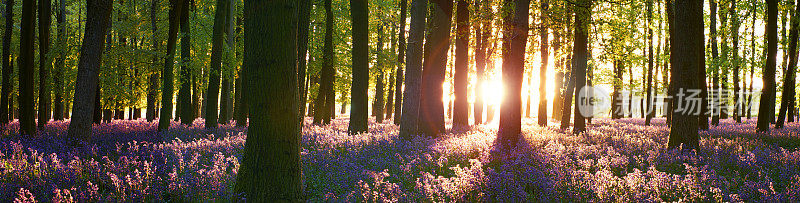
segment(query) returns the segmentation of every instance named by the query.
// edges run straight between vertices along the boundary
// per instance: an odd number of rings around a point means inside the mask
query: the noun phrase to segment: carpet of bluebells
[[[341,118],[326,126],[311,125],[308,119],[303,127],[302,153],[303,184],[307,200],[315,202],[322,201],[425,201],[605,201],[635,202],[678,201],[762,201],[795,202],[800,200],[800,123],[791,123],[785,128],[767,134],[754,132],[756,120],[746,120],[740,124],[724,119],[719,126],[702,132],[699,150],[665,150],[669,130],[662,119],[655,119],[653,126],[644,126],[644,119],[594,119],[587,132],[576,135],[553,127],[538,127],[531,118],[523,121],[524,135],[512,151],[495,150],[496,124],[453,130],[437,138],[418,137],[410,141],[401,141],[397,134],[399,128],[388,121],[381,124],[371,123],[369,133],[351,136],[346,134],[348,118]],[[127,202],[239,201],[243,198],[233,191],[247,129],[224,125],[214,131],[204,129],[202,120],[197,120],[190,128],[174,122],[169,130],[159,135],[156,131],[157,123],[140,120],[117,120],[94,127],[92,139],[80,147],[70,147],[66,133],[68,122],[53,121],[39,135],[20,137],[16,122],[5,127],[0,134],[0,202],[81,202],[94,201]]]

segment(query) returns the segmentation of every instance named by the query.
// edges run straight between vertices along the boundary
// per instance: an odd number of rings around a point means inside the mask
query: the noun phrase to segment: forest
[[[0,202],[679,202],[800,202],[800,111],[796,81],[800,27],[800,0],[245,0],[2,0],[2,48],[0,76]]]

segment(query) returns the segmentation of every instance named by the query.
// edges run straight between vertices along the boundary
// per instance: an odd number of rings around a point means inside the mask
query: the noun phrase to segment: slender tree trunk
[[[454,86],[453,85],[455,100],[453,106],[453,127],[460,127],[469,126],[469,105],[467,96],[468,90],[468,76],[469,78],[468,56],[470,28],[469,17],[470,19],[469,6],[467,0],[457,0],[456,11],[456,25],[455,55]]]
[[[653,95],[652,97],[653,89],[653,67],[654,63],[653,44],[652,16],[653,10],[653,0],[648,0],[646,4],[647,10],[647,23],[648,27],[647,31],[648,43],[648,58],[646,94],[645,122],[645,126],[649,126],[652,118],[655,116],[655,107],[653,104]]]
[[[205,128],[215,128],[218,126],[220,86],[220,78],[222,75],[221,64],[222,66],[223,44],[223,39],[226,27],[225,26],[229,3],[225,0],[218,0],[217,4],[213,29],[211,58],[208,89],[206,90],[208,102],[207,100],[205,109],[206,113]]]
[[[445,68],[447,61],[449,47],[453,0],[432,0],[431,12],[430,29],[425,40],[424,63],[424,67],[422,71],[422,92],[420,100],[420,116],[419,125],[420,131],[428,136],[436,137],[445,130],[444,121],[444,111],[441,98],[443,97],[443,88],[441,84],[444,82],[445,74]]]
[[[233,86],[232,82],[233,72],[236,68],[235,59],[235,39],[233,16],[235,11],[234,6],[235,6],[233,1],[226,1],[228,3],[225,22],[225,37],[226,35],[225,50],[226,53],[223,62],[226,67],[221,74],[222,78],[222,82],[221,99],[220,103],[221,107],[218,122],[226,125],[232,118],[232,110],[233,102],[231,96]],[[299,88],[297,92],[301,92]],[[300,68],[298,65],[298,71]],[[298,51],[298,56],[300,55]]]
[[[191,37],[189,19],[189,1],[185,0],[183,3],[183,8],[180,14],[181,51],[181,67],[179,79],[181,82],[178,94],[178,102],[179,110],[176,110],[182,123],[186,125],[191,125],[194,119],[192,114],[191,101],[191,87],[192,83],[191,79],[192,69],[190,65],[191,63]]]
[[[375,94],[374,99],[375,97],[375,103],[373,107],[375,110],[376,123],[382,123],[384,119],[384,107],[385,103],[384,101],[385,97],[384,92],[384,72],[385,71],[380,68],[378,68],[378,74],[376,77],[376,85]],[[380,48],[379,50],[378,48],[379,52],[380,54]],[[380,67],[382,66],[377,66]]]
[[[81,52],[78,64],[78,70],[72,109],[72,115],[68,130],[68,136],[75,139],[88,139],[91,135],[92,120],[99,111],[92,106],[97,106],[99,93],[98,81],[102,54],[105,45],[103,38],[108,28],[110,15],[112,8],[112,2],[104,0],[87,0],[87,17]]]
[[[13,33],[14,16],[13,15],[14,0],[5,0],[5,10],[4,15],[5,23],[2,48],[2,89],[0,95],[0,123],[7,124],[13,119],[13,107],[11,97],[12,86],[11,77],[13,70],[11,59],[11,40]]]
[[[394,90],[395,76],[393,72],[390,72],[390,78],[388,81],[388,94],[386,98],[385,112],[385,119],[391,119],[392,117],[394,102]]]
[[[674,25],[684,25],[671,27],[669,28],[674,30],[673,34],[674,44],[671,55],[674,63],[671,74],[674,88],[681,92],[691,89],[698,89],[700,81],[696,80],[697,76],[692,75],[700,70],[703,70],[705,66],[703,46],[704,41],[703,28],[703,1],[699,0],[675,0],[674,7]],[[674,111],[668,145],[670,149],[683,145],[688,148],[699,148],[697,113],[688,111]],[[687,98],[679,98],[671,95],[677,99],[679,104],[689,101]]]
[[[157,92],[158,86],[159,76],[157,71],[153,71],[148,77],[147,99],[146,110],[146,120],[151,123],[156,117],[157,112],[156,109]],[[159,0],[152,0],[150,17],[152,34],[152,51],[158,52],[159,42],[157,38],[157,30],[156,13],[158,5]],[[152,63],[157,65],[158,61],[158,56],[153,56]]]
[[[762,94],[758,113],[757,130],[759,132],[765,132],[769,131],[769,125],[772,118],[773,110],[769,109],[774,108],[775,98],[775,76],[776,62],[775,57],[777,53],[777,0],[767,0],[766,32],[767,42],[767,53],[766,62],[762,73],[764,88]]]
[[[476,13],[477,17],[479,23],[474,23],[476,46],[474,55],[475,57],[476,71],[475,99],[474,108],[474,125],[478,125],[483,124],[484,98],[484,91],[485,69],[487,57],[486,56],[486,45],[488,44],[487,39],[491,30],[490,25],[490,21],[486,15],[490,12],[488,0],[476,0],[475,3],[474,8],[478,10]]]
[[[524,73],[524,62],[528,33],[529,0],[504,0],[504,5],[505,9],[509,9],[514,8],[513,14],[506,15],[503,20],[504,24],[503,43],[503,63],[502,78],[504,82],[504,88],[506,92],[500,107],[500,120],[498,134],[498,143],[502,144],[501,148],[509,150],[515,147],[519,139],[521,131],[521,92]]]
[[[244,5],[245,25],[245,42],[248,46],[245,53],[248,76],[253,79],[248,81],[248,95],[264,95],[257,97],[248,97],[252,106],[263,107],[250,109],[252,118],[235,187],[236,194],[242,194],[248,199],[269,202],[296,202],[303,201],[300,156],[300,133],[298,100],[296,32],[297,3],[293,1],[254,1],[246,0]],[[263,40],[265,39],[283,39],[281,40]]]
[[[398,34],[398,42],[397,69],[395,73],[396,78],[395,83],[395,93],[394,116],[394,124],[399,126],[401,122],[402,100],[403,94],[404,72],[403,70],[406,65],[406,60],[405,56],[406,48],[406,33],[407,5],[407,0],[400,0],[400,21],[399,19],[400,28]]]
[[[63,85],[64,79],[64,68],[65,64],[67,43],[65,34],[66,30],[65,26],[66,20],[66,5],[65,0],[59,0],[59,6],[57,14],[57,42],[59,50],[57,59],[55,61],[55,74],[53,78],[54,88],[54,95],[53,116],[54,120],[64,120],[64,103],[63,99],[64,89]]]
[[[539,73],[539,95],[538,114],[537,114],[539,126],[547,126],[547,67],[549,60],[549,43],[548,45],[549,37],[548,39],[549,33],[548,28],[549,26],[546,15],[549,6],[547,0],[541,0],[541,12],[544,13],[540,16],[541,20],[539,27],[540,43],[540,55],[542,60]]]
[[[756,2],[753,2],[753,6],[751,8],[753,9],[751,18],[752,22],[753,28],[751,28],[751,58],[752,60],[750,68],[749,78],[750,84],[749,82],[747,101],[747,105],[746,116],[748,120],[752,117],[752,105],[753,85],[753,77],[756,65],[755,46],[755,32],[756,16],[756,12],[755,10],[756,6]]]
[[[798,53],[797,50],[798,26],[800,26],[800,11],[800,6],[799,4],[791,18],[791,27],[789,33],[789,45],[788,50],[789,60],[788,65],[784,71],[783,83],[782,100],[775,127],[777,129],[783,128],[787,112],[793,111],[794,107],[795,89],[795,71],[798,61],[797,57]]]
[[[331,115],[335,112],[330,111],[331,107],[329,104],[328,100],[332,100],[336,98],[328,98],[329,92],[333,90],[334,71],[333,66],[333,26],[334,26],[331,0],[325,0],[325,11],[326,15],[325,22],[325,36],[323,50],[323,66],[319,76],[321,80],[318,92],[314,114],[314,124],[329,124]]]
[[[103,110],[101,106],[101,91],[99,82],[96,82],[95,89],[95,97],[93,107],[92,105],[93,111],[92,115],[93,123],[96,124],[100,124],[102,121],[102,110]],[[74,113],[78,113],[74,110],[73,111]],[[71,119],[74,121],[71,122],[75,122],[75,119]],[[73,110],[75,107],[75,105],[73,105]]]
[[[162,72],[162,78],[161,105],[158,129],[159,131],[163,131],[169,128],[171,118],[173,111],[173,71],[176,40],[179,27],[179,16],[182,10],[184,0],[170,0],[169,27],[167,47],[167,54],[164,62],[164,66]]]
[[[19,121],[20,127],[20,133],[24,135],[35,135],[36,129],[34,99],[34,65],[34,33],[36,20],[35,18],[36,8],[35,1],[30,0],[28,1],[23,1],[20,31],[18,63],[19,75],[18,74],[19,84],[19,93],[18,100],[20,115]]]
[[[348,128],[348,134],[357,134],[367,131],[368,113],[368,99],[369,73],[368,22],[368,2],[365,0],[350,0],[351,8],[352,34],[353,47],[351,52],[353,61],[352,66],[351,104],[350,121]]]
[[[298,78],[297,76],[299,87],[300,101],[299,109],[301,125],[304,121],[304,113],[306,110],[307,96],[306,77],[307,67],[308,45],[309,37],[310,19],[311,15],[310,13],[312,4],[311,0],[301,0],[299,4],[298,29],[298,47]],[[234,109],[237,109],[240,97],[235,95],[236,99],[237,105],[234,105]],[[239,80],[236,81],[238,87],[241,86]],[[234,16],[233,10],[232,10],[229,16]],[[239,89],[237,88],[236,94],[239,95]],[[238,112],[234,110],[235,114]],[[231,9],[234,9],[233,5]]]
[[[418,133],[419,116],[421,91],[423,44],[423,40],[426,22],[428,0],[412,0],[411,17],[406,60],[406,68],[404,80],[405,89],[403,92],[401,122],[399,136],[405,140],[410,140],[414,134]],[[351,106],[351,116],[354,110]]]
[[[588,46],[588,37],[589,25],[591,22],[591,12],[592,2],[589,0],[579,0],[575,6],[575,26],[573,52],[574,67],[573,69],[576,76],[575,88],[583,88],[586,84],[586,77],[589,55]],[[580,105],[581,101],[585,101],[589,95],[581,95],[581,91],[575,91],[575,104],[573,133],[576,134],[585,131],[585,117],[584,113],[581,113],[582,107]]]
[[[50,38],[51,8],[51,0],[39,0],[38,6],[39,44],[39,54],[40,58],[39,63],[39,74],[38,119],[38,128],[43,128],[51,118],[51,111],[50,107],[51,103],[51,91],[48,82],[50,76],[51,62],[51,57],[49,56],[50,46]]]
[[[621,60],[614,60],[613,65],[614,78],[613,85],[612,102],[612,106],[611,113],[612,111],[611,119],[619,119],[623,117],[624,113],[622,104],[623,104],[622,100],[623,100],[620,90],[622,89],[622,76],[624,68]]]

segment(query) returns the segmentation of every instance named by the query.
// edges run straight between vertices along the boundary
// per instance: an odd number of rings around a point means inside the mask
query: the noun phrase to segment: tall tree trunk
[[[401,123],[399,132],[399,136],[406,140],[410,140],[414,134],[418,133],[419,116],[421,91],[423,44],[423,40],[426,23],[428,0],[412,0],[411,17],[407,51],[406,56],[406,67],[404,81],[405,90],[403,91]],[[353,110],[351,106],[351,116]]]
[[[504,88],[506,92],[500,107],[500,120],[498,134],[497,138],[503,149],[509,150],[515,147],[519,139],[521,131],[521,93],[524,70],[524,62],[528,33],[529,0],[504,0],[504,5],[505,9],[509,9],[514,8],[513,14],[506,15],[503,20],[504,33],[503,34],[503,61],[502,78],[504,82]]]
[[[39,54],[40,58],[39,63],[39,74],[38,119],[38,128],[43,128],[51,118],[51,111],[50,107],[51,103],[51,93],[48,80],[49,81],[51,65],[51,58],[48,53],[50,48],[50,36],[51,10],[51,0],[39,0],[38,6],[39,44]]]
[[[214,22],[212,40],[212,46],[209,76],[209,83],[206,91],[207,99],[205,111],[206,113],[205,128],[215,128],[218,126],[220,86],[221,68],[222,62],[224,33],[226,28],[225,26],[229,3],[225,0],[219,0],[217,3]]]
[[[749,76],[749,80],[750,82],[748,88],[747,105],[746,116],[748,120],[752,117],[752,107],[753,83],[753,77],[755,70],[756,65],[755,44],[755,32],[756,16],[756,12],[755,10],[756,6],[756,2],[753,2],[751,9],[753,9],[751,18],[752,22],[753,28],[751,28],[751,59],[752,59],[749,71],[750,71]]]
[[[78,70],[72,109],[72,116],[68,131],[68,136],[77,139],[85,139],[90,138],[93,117],[99,112],[92,106],[97,104],[98,100],[99,90],[98,82],[102,53],[105,45],[103,38],[108,28],[110,15],[112,7],[112,2],[103,0],[87,0],[87,16],[85,29],[78,66]]]
[[[623,100],[621,92],[623,80],[622,77],[624,68],[623,64],[621,60],[618,59],[613,61],[613,68],[614,76],[613,85],[612,102],[612,106],[611,113],[612,111],[611,119],[621,119],[624,115],[623,105]]]
[[[18,65],[19,73],[18,77],[19,81],[19,93],[18,100],[20,115],[19,121],[20,127],[20,133],[24,135],[34,135],[36,132],[36,123],[34,119],[35,115],[34,98],[34,60],[34,33],[36,20],[35,15],[36,1],[23,1],[23,9],[21,19],[19,46]]]
[[[13,100],[11,100],[12,82],[10,81],[13,70],[11,59],[11,40],[13,33],[13,29],[14,19],[13,14],[14,0],[5,0],[5,10],[4,14],[5,24],[2,48],[2,89],[0,95],[0,123],[7,124],[13,119]]]
[[[331,0],[325,0],[325,11],[326,15],[325,22],[325,36],[323,48],[323,66],[319,76],[321,80],[318,92],[314,114],[314,124],[329,124],[331,115],[335,113],[329,110],[332,108],[327,104],[329,104],[328,100],[334,101],[332,100],[336,98],[328,98],[329,91],[333,91],[333,83],[335,71],[333,68],[334,61],[333,48],[333,21],[332,4]]]
[[[162,72],[162,78],[161,105],[158,129],[159,131],[163,131],[169,128],[171,118],[173,111],[173,71],[175,50],[177,35],[179,28],[179,16],[183,8],[183,0],[170,0],[169,25],[168,40],[166,50],[167,48],[167,54],[164,62],[164,66]]]
[[[231,96],[233,86],[232,82],[233,74],[236,68],[235,57],[235,38],[233,17],[234,11],[235,13],[234,6],[235,6],[233,1],[228,1],[225,23],[225,32],[226,40],[225,44],[226,60],[223,62],[226,67],[223,71],[222,78],[222,85],[220,106],[221,104],[220,115],[218,121],[220,123],[226,124],[232,119],[232,110],[233,102]],[[299,88],[297,92],[301,92]],[[300,68],[298,65],[298,71]],[[298,56],[300,55],[298,51]]]
[[[762,93],[758,114],[757,129],[758,132],[765,132],[769,131],[769,126],[774,110],[770,110],[770,108],[774,109],[775,97],[775,73],[776,67],[777,41],[777,0],[767,0],[767,8],[766,25],[767,49],[766,62],[762,73],[764,87]]]
[[[475,13],[479,23],[475,23],[475,34],[476,46],[474,55],[475,57],[476,71],[475,99],[474,108],[474,125],[483,124],[484,98],[484,91],[485,69],[487,57],[486,56],[486,45],[488,44],[487,39],[491,30],[489,26],[491,21],[488,18],[488,12],[490,12],[488,0],[475,0],[474,8],[479,11]]]
[[[573,68],[575,76],[575,88],[579,91],[575,91],[575,104],[573,133],[576,134],[585,131],[585,116],[580,105],[581,101],[585,101],[589,95],[581,95],[581,89],[585,87],[586,83],[586,76],[589,56],[588,45],[588,38],[589,26],[591,22],[591,10],[592,4],[591,0],[579,0],[575,6],[575,26],[573,52],[574,68]]]
[[[795,71],[798,62],[797,60],[798,54],[797,50],[798,26],[800,26],[800,6],[799,4],[791,18],[791,27],[789,33],[789,45],[788,49],[789,59],[788,65],[784,71],[783,84],[782,98],[777,120],[775,126],[776,129],[783,128],[786,117],[787,111],[793,111],[794,107],[795,91]]]
[[[400,21],[399,19],[400,28],[398,34],[398,42],[397,69],[395,73],[396,78],[395,81],[395,93],[394,116],[394,124],[397,125],[401,124],[402,98],[403,94],[404,72],[403,70],[406,64],[405,54],[406,50],[406,33],[407,5],[407,0],[400,0]]]
[[[159,77],[158,72],[154,70],[148,77],[147,97],[146,112],[146,120],[151,123],[156,117],[157,112],[156,107],[157,109],[156,101]],[[159,41],[156,36],[157,36],[157,22],[156,13],[158,5],[159,0],[152,0],[150,11],[151,10],[150,16],[152,36],[152,51],[158,52]],[[153,56],[152,63],[157,65],[159,56]]]
[[[388,82],[388,93],[386,99],[385,112],[385,119],[391,119],[392,117],[394,102],[394,90],[395,76],[393,71],[392,73],[390,69],[390,76]]]
[[[456,25],[455,56],[454,85],[454,94],[455,98],[453,110],[453,127],[462,126],[469,126],[469,105],[467,96],[468,80],[469,75],[468,58],[470,28],[469,17],[470,19],[469,6],[466,0],[457,0],[456,11]]]
[[[733,0],[731,5],[730,12],[733,26],[732,27],[731,32],[733,43],[733,74],[734,108],[733,115],[734,119],[737,123],[741,123],[741,119],[742,109],[740,102],[742,97],[740,85],[740,81],[739,72],[740,68],[739,53],[739,34],[740,22],[741,20],[737,12],[736,7],[737,1]]]
[[[181,62],[180,79],[181,83],[178,94],[178,104],[179,108],[178,114],[182,123],[186,125],[191,125],[194,119],[192,114],[191,95],[191,88],[192,80],[191,82],[192,67],[190,66],[191,62],[191,37],[189,19],[189,1],[185,0],[183,3],[183,8],[180,14],[181,51]]]
[[[55,73],[53,78],[54,88],[54,93],[53,116],[54,120],[64,120],[64,102],[63,100],[64,88],[63,84],[64,80],[64,69],[66,56],[66,52],[65,50],[67,46],[66,35],[66,5],[65,0],[59,0],[59,6],[57,14],[57,42],[59,50],[57,59],[55,61]]]
[[[547,68],[549,60],[549,43],[548,45],[549,37],[549,33],[548,29],[549,25],[547,19],[547,14],[549,5],[547,0],[541,0],[541,21],[539,26],[540,44],[540,55],[542,60],[539,73],[539,95],[538,114],[537,114],[539,126],[547,126]]]
[[[647,23],[648,27],[647,31],[648,43],[648,59],[646,93],[645,125],[649,126],[652,118],[655,116],[655,107],[653,104],[653,98],[652,94],[654,90],[653,85],[653,67],[654,63],[653,44],[652,16],[653,10],[653,0],[648,0],[646,4],[647,10]]]
[[[307,93],[306,80],[308,48],[310,21],[310,13],[312,4],[311,0],[301,0],[300,3],[298,21],[298,51],[298,79],[300,99],[299,112],[301,125],[304,121],[304,112],[306,111]],[[234,105],[234,109],[238,108],[239,100],[239,96],[235,96],[237,105]],[[239,95],[239,88],[236,88],[236,94]],[[236,87],[240,87],[238,79],[236,82],[237,83]],[[232,10],[229,16],[234,16],[233,10]],[[235,109],[234,113],[239,113]],[[234,9],[233,5],[231,9]]]
[[[444,82],[446,61],[448,57],[447,53],[449,49],[450,34],[453,0],[432,0],[431,12],[430,28],[425,40],[424,55],[424,67],[422,71],[422,92],[420,100],[420,114],[419,127],[420,131],[428,136],[437,136],[444,131],[444,111],[442,102],[443,92],[443,88],[441,84]]]
[[[103,110],[101,106],[101,91],[99,82],[96,82],[95,89],[95,96],[94,103],[92,107],[93,111],[92,116],[92,120],[94,124],[100,124],[102,121],[102,110]],[[72,113],[76,113],[74,109]],[[73,105],[73,110],[75,107],[75,105]]]
[[[378,123],[382,123],[384,119],[384,101],[385,97],[384,92],[384,70],[381,68],[377,68],[378,73],[376,77],[376,82],[375,97],[374,95],[375,100],[375,104],[373,107],[375,110],[375,115],[377,124]],[[379,62],[377,67],[382,67]],[[378,48],[379,52],[380,54],[380,48],[379,50]]]
[[[248,95],[264,95],[256,97],[248,97],[249,103],[261,108],[250,108],[251,121],[245,146],[241,166],[239,170],[234,190],[248,199],[269,202],[292,202],[303,201],[300,156],[300,132],[298,102],[296,31],[297,5],[296,1],[254,1],[246,0],[244,5],[245,25],[245,43],[247,47],[245,57],[248,75],[253,80],[248,80]],[[264,40],[266,39],[283,39],[281,40]]]
[[[365,0],[350,0],[351,7],[352,35],[353,47],[351,52],[353,61],[352,66],[351,104],[350,121],[348,128],[348,134],[356,134],[366,132],[368,119],[368,95],[369,77],[369,60],[368,37],[369,33],[368,26],[368,2]]]
[[[703,24],[703,1],[699,0],[674,0],[674,24],[679,26],[670,27],[674,44],[671,55],[673,64],[671,74],[674,88],[678,91],[683,92],[687,90],[700,88],[700,85],[695,74],[699,70],[703,70],[705,66]],[[697,112],[683,111],[674,111],[668,144],[670,149],[683,145],[688,148],[699,148]],[[670,95],[679,100],[677,103],[682,104],[689,100],[684,97],[680,98]]]

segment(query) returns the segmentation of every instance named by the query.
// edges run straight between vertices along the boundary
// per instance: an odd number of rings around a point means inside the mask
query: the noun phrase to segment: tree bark
[[[696,89],[701,87],[700,83],[705,80],[698,81],[695,74],[700,70],[704,70],[705,65],[703,23],[703,1],[699,0],[674,0],[674,25],[682,25],[680,26],[670,26],[673,41],[674,43],[671,51],[672,60],[673,64],[671,70],[671,79],[673,86],[677,91],[684,92],[691,89]],[[699,125],[696,112],[684,111],[674,111],[668,144],[668,148],[672,149],[680,146],[697,149],[699,147],[698,126]],[[671,95],[679,101],[675,102],[680,105],[690,101],[684,97],[679,99],[676,95]]]
[[[189,19],[189,1],[185,0],[183,3],[183,8],[180,14],[181,51],[181,63],[180,77],[179,79],[181,83],[178,95],[178,106],[180,106],[178,113],[182,124],[191,125],[194,119],[192,114],[191,95],[191,83],[192,85],[191,76],[192,72],[190,64],[191,64],[191,37]]]
[[[575,102],[573,134],[577,134],[585,131],[585,116],[581,111],[580,103],[588,100],[587,95],[582,95],[580,90],[586,86],[586,76],[589,56],[588,45],[588,34],[591,21],[591,10],[592,4],[591,0],[579,0],[575,6],[575,26],[573,52],[573,58],[575,79]]]
[[[323,49],[323,66],[319,76],[321,80],[316,100],[316,104],[314,112],[314,118],[313,122],[316,124],[329,124],[331,116],[334,112],[330,111],[331,107],[329,104],[328,100],[332,101],[336,98],[328,98],[329,92],[333,90],[333,83],[335,71],[333,68],[334,61],[333,48],[333,21],[332,4],[331,0],[325,0],[325,11],[326,15],[325,20],[325,35]]]
[[[13,100],[11,100],[12,82],[10,81],[13,70],[10,54],[11,50],[11,40],[13,33],[14,18],[13,14],[14,0],[5,0],[5,10],[4,15],[5,23],[2,50],[2,89],[0,95],[0,123],[7,124],[13,119],[13,108],[12,106]]]
[[[770,110],[770,107],[774,109],[775,97],[775,78],[776,62],[775,58],[777,53],[777,0],[767,0],[766,30],[767,44],[766,62],[762,73],[764,87],[762,91],[758,114],[757,129],[758,132],[765,132],[769,131],[769,126],[774,110]]]
[[[454,94],[455,98],[453,110],[453,127],[460,127],[469,126],[469,114],[468,110],[469,106],[467,94],[469,72],[468,61],[468,56],[470,28],[469,20],[470,16],[469,9],[469,5],[466,0],[457,0],[456,11],[456,26],[455,55],[454,86]]]
[[[368,28],[368,2],[365,0],[350,0],[351,8],[352,34],[353,47],[351,52],[353,61],[352,66],[351,104],[350,121],[348,128],[348,134],[356,134],[366,132],[368,119],[368,102],[369,70],[369,60],[368,37],[369,33]]]
[[[646,4],[647,10],[647,22],[648,28],[647,32],[648,36],[648,62],[647,73],[646,102],[646,106],[645,113],[646,111],[645,122],[645,126],[649,126],[652,118],[655,116],[655,107],[653,104],[653,98],[652,94],[654,90],[653,85],[654,56],[653,51],[653,37],[652,22],[653,4],[653,0],[648,0]]]
[[[502,78],[504,82],[505,95],[500,106],[500,117],[498,135],[498,140],[502,149],[510,150],[515,147],[519,139],[521,131],[521,93],[524,70],[524,62],[528,33],[529,0],[504,0],[504,9],[514,9],[513,14],[506,15],[503,20],[504,24],[503,43],[503,61]]]
[[[444,109],[442,101],[443,93],[443,88],[441,84],[444,82],[445,72],[449,47],[453,0],[433,0],[431,8],[431,18],[429,27],[430,29],[425,39],[424,56],[424,67],[422,71],[422,84],[421,88],[419,127],[420,131],[428,136],[435,137],[444,131]]]
[[[156,110],[157,106],[156,105],[159,76],[157,71],[153,71],[148,77],[147,99],[146,110],[146,120],[151,123],[156,117],[157,112]],[[150,18],[151,23],[152,39],[152,50],[158,53],[159,41],[156,36],[157,29],[156,14],[157,9],[159,0],[152,0]],[[152,63],[157,65],[158,61],[158,56],[153,56]]]
[[[227,0],[218,0],[216,8],[212,39],[212,46],[209,76],[209,83],[206,91],[207,95],[207,99],[205,111],[206,113],[205,128],[216,128],[218,125],[219,111],[220,83],[220,79],[222,75],[221,64],[222,66],[223,44],[223,39],[226,27],[225,26],[228,9],[229,4],[228,4]]]
[[[261,108],[250,108],[251,121],[241,164],[234,189],[238,194],[242,194],[248,199],[269,202],[296,202],[303,201],[300,156],[300,133],[298,99],[296,33],[297,3],[293,1],[256,1],[246,0],[244,5],[245,25],[246,62],[248,74],[248,95],[264,95],[256,97],[248,97],[249,103]]]
[[[159,131],[163,131],[169,128],[171,118],[173,111],[173,71],[175,50],[177,35],[179,28],[179,16],[182,10],[184,0],[170,0],[169,27],[167,47],[167,53],[162,71],[162,78],[161,105],[158,129]]]
[[[51,0],[39,0],[38,6],[39,46],[39,76],[38,117],[37,128],[43,128],[51,118],[51,111],[50,107],[51,103],[51,91],[48,82],[50,75],[51,63],[51,57],[49,57],[50,45],[50,34],[51,12]]]
[[[798,61],[797,43],[798,33],[798,26],[800,26],[800,11],[800,5],[798,5],[790,20],[791,25],[789,33],[789,39],[788,56],[789,60],[788,65],[784,71],[783,84],[782,99],[775,127],[777,129],[783,128],[787,112],[793,112],[795,95],[795,71]]]
[[[311,14],[310,13],[312,4],[311,0],[300,0],[299,14],[298,19],[298,48],[298,79],[300,99],[299,107],[300,119],[301,125],[304,121],[304,112],[306,111],[307,93],[306,80],[308,48],[310,21]],[[237,104],[240,96],[235,96]],[[228,16],[234,16],[233,12]],[[237,89],[237,95],[239,92],[237,87]],[[237,79],[237,84],[240,83]],[[235,104],[234,108],[237,108]],[[235,109],[234,112],[238,112]],[[238,87],[242,85],[237,85]]]
[[[20,115],[19,119],[20,133],[24,135],[35,135],[36,129],[34,99],[34,61],[34,33],[36,20],[35,17],[35,1],[23,1],[20,31],[18,63],[19,75],[18,74],[19,84],[19,93],[18,100]]]
[[[549,25],[547,19],[549,5],[547,0],[541,0],[541,23],[539,29],[540,40],[540,49],[541,63],[539,75],[539,95],[538,114],[537,114],[539,126],[547,126],[548,117],[547,116],[547,68],[549,60],[549,30],[548,32]]]
[[[401,121],[403,94],[404,72],[403,70],[406,64],[405,51],[406,53],[406,34],[407,4],[407,0],[400,0],[400,21],[399,19],[400,28],[398,34],[398,42],[397,69],[395,73],[396,78],[395,81],[394,124],[396,125],[400,125]]]
[[[68,130],[68,136],[75,139],[90,139],[93,116],[99,113],[94,107],[98,103],[99,89],[98,82],[102,53],[105,45],[104,36],[108,28],[110,15],[112,7],[112,1],[108,0],[87,0],[87,16],[86,23],[78,66],[78,71],[76,80],[71,119]]]
[[[426,25],[426,20],[428,0],[412,0],[410,28],[409,32],[408,45],[406,52],[406,68],[404,80],[405,89],[403,92],[401,122],[399,136],[405,140],[410,140],[414,134],[417,134],[419,129],[418,127],[421,91],[423,42],[424,33]],[[351,115],[353,110],[351,109]]]
[[[53,79],[54,87],[53,91],[54,93],[53,116],[54,120],[64,120],[64,102],[63,98],[64,90],[64,69],[66,57],[66,53],[65,49],[67,48],[66,33],[66,5],[65,0],[59,0],[59,6],[57,14],[57,41],[59,50],[57,59],[55,61],[55,73]]]

